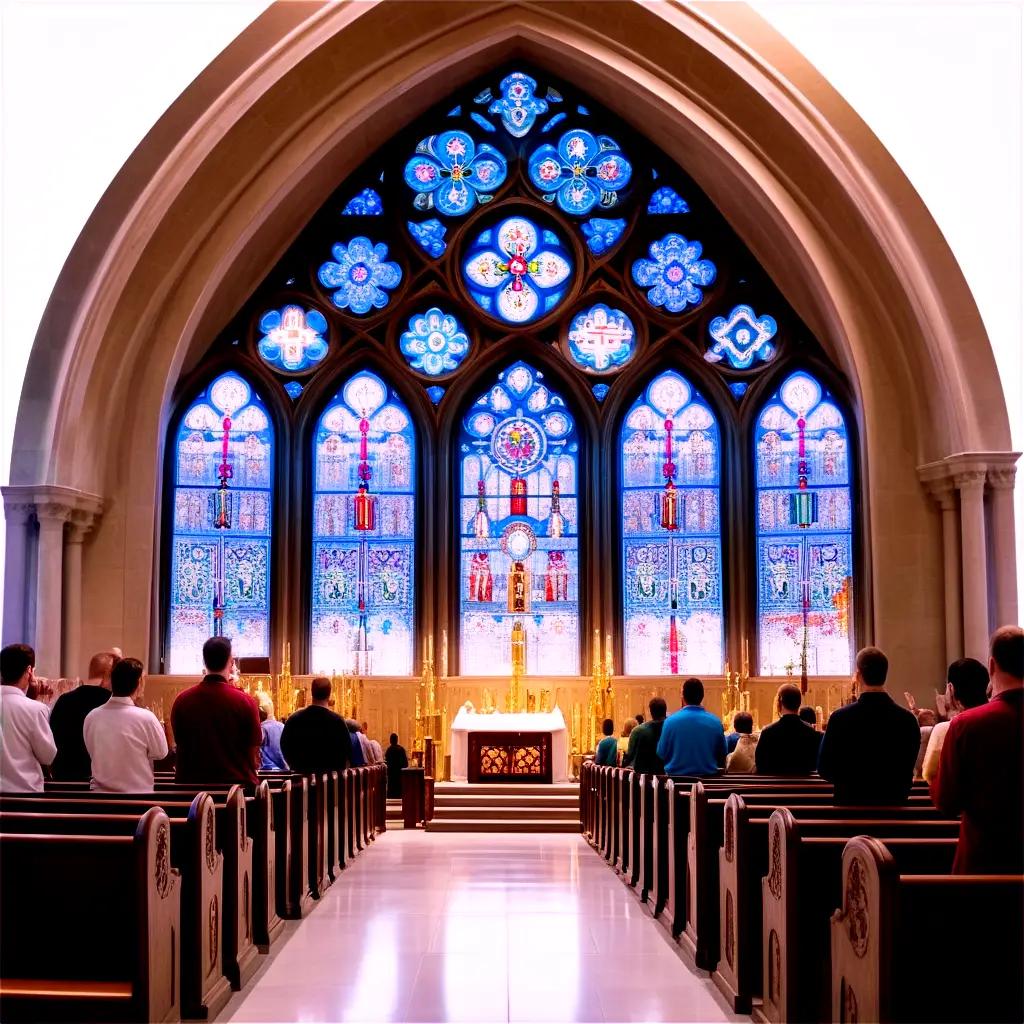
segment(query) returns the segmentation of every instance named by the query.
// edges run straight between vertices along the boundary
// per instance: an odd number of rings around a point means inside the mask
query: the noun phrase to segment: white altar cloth
[[[507,714],[503,713],[482,714],[460,709],[451,726],[451,781],[456,782],[466,782],[468,777],[468,734],[475,731],[484,732],[538,732],[551,734],[552,783],[563,783],[569,781],[569,771],[568,760],[569,746],[568,732],[562,712],[556,707],[552,712]]]

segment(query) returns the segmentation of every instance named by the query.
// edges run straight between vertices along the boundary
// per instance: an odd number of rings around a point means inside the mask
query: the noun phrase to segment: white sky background
[[[1015,447],[1024,447],[1024,225],[1022,221],[1024,109],[1024,1],[848,0],[766,0],[753,5],[824,74],[880,138],[920,193],[960,262],[992,340],[1010,411]],[[7,481],[15,421],[25,367],[40,317],[68,252],[106,187],[155,121],[212,59],[268,5],[250,0],[64,0],[0,0],[0,421],[0,481]],[[1017,492],[1018,576],[1024,596],[1024,467]],[[0,515],[0,572],[3,564],[3,519]]]

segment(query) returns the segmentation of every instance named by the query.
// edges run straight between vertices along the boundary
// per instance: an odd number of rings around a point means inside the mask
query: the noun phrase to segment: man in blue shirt
[[[656,752],[665,764],[665,773],[669,775],[714,775],[724,766],[726,754],[726,742],[720,719],[703,708],[704,690],[702,682],[696,678],[688,678],[682,688],[683,707],[665,721]]]

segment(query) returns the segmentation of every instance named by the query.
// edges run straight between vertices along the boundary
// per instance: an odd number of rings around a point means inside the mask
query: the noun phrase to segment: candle
[[[434,641],[433,632],[429,633],[427,638],[428,642],[428,660],[433,663],[434,649]]]
[[[610,633],[607,633],[605,640],[605,655],[606,671],[609,676],[613,675],[612,638]]]
[[[448,637],[447,630],[443,628],[442,633],[441,666],[441,675],[444,679],[448,677]]]
[[[748,640],[745,636],[742,641],[742,674],[744,678],[749,678],[749,649]]]

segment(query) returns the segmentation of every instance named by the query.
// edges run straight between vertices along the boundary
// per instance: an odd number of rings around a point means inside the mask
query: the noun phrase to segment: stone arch
[[[992,589],[997,619],[1016,618],[1011,493],[1014,463],[1005,404],[988,338],[956,261],[918,196],[878,140],[804,59],[745,5],[690,6],[633,2],[496,2],[487,6],[395,0],[385,4],[274,4],[219,56],[155,125],[106,191],[63,268],[36,337],[17,421],[11,476],[4,638],[34,637],[45,673],[56,674],[61,646],[66,669],[79,665],[79,640],[154,652],[162,450],[176,381],[195,366],[207,345],[337,183],[404,123],[486,68],[517,54],[573,80],[650,135],[714,201],[848,377],[856,398],[872,572],[861,581],[873,608],[867,634],[890,649],[896,668],[938,670],[943,651],[979,654],[989,622],[986,594]],[[986,538],[983,502],[993,485],[994,531]],[[27,570],[36,517],[40,523],[35,580]],[[941,520],[919,480],[918,469],[944,510]]]

